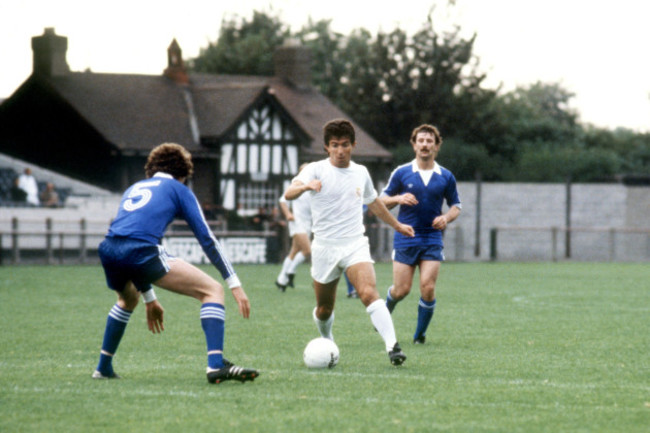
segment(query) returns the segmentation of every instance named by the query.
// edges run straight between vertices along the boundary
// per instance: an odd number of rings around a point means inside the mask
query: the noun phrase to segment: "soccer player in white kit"
[[[380,219],[405,236],[414,237],[413,227],[397,221],[378,197],[366,167],[350,160],[356,143],[354,127],[348,120],[334,119],[324,126],[324,147],[328,155],[327,159],[311,163],[295,177],[285,193],[286,200],[293,200],[305,193],[311,194],[312,230],[314,237],[312,244],[312,275],[317,305],[313,312],[314,319],[322,336],[333,340],[332,330],[337,284],[342,273],[346,272],[364,305],[373,325],[384,341],[392,365],[401,365],[406,358],[399,345],[390,313],[377,292],[375,274],[368,239],[364,234],[365,230],[361,209],[364,204]]]
[[[291,239],[291,248],[289,253],[283,262],[283,266],[274,284],[284,293],[287,286],[294,287],[294,278],[297,267],[311,256],[311,228],[312,224],[310,198],[309,194],[304,194],[295,200],[291,201],[287,201],[283,194],[279,200],[280,208],[288,223],[289,234]],[[304,162],[299,168],[298,172],[302,171],[308,164]]]

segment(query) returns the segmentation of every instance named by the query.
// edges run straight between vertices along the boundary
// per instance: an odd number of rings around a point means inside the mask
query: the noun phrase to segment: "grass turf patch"
[[[154,336],[147,330],[143,307],[136,309],[113,363],[122,380],[94,381],[89,378],[96,365],[107,313],[116,299],[106,287],[100,266],[0,267],[0,431],[84,432],[89,431],[141,431],[344,432],[377,431],[426,432],[436,431],[515,432],[569,431],[574,432],[646,431],[650,421],[650,309],[647,264],[555,263],[444,263],[438,283],[436,311],[424,345],[411,345],[418,300],[417,287],[396,309],[393,315],[397,333],[408,359],[402,367],[391,367],[382,343],[359,300],[345,298],[345,282],[340,282],[333,333],[341,352],[340,364],[331,370],[310,370],[302,365],[302,348],[318,333],[310,315],[315,303],[307,266],[299,267],[295,288],[281,294],[273,284],[279,265],[236,266],[253,306],[250,320],[240,318],[233,298],[227,294],[225,356],[240,365],[261,369],[261,376],[252,383],[226,382],[215,387],[205,380],[206,351],[197,301],[160,290],[156,290],[165,310],[165,332]],[[383,297],[391,279],[391,264],[376,264],[378,287]]]

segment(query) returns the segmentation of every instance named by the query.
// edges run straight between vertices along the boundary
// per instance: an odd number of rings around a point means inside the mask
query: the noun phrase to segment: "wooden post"
[[[492,228],[490,231],[490,260],[492,261],[496,261],[498,257],[497,244],[497,228]]]
[[[46,259],[48,264],[53,264],[52,236],[52,219],[48,217],[45,222],[46,222]]]
[[[17,265],[20,261],[20,255],[18,241],[18,233],[19,223],[17,217],[13,217],[12,220],[12,263]]]

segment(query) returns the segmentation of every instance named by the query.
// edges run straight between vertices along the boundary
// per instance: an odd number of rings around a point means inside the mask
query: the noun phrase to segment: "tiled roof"
[[[192,152],[205,151],[193,137],[190,119],[190,108],[194,110],[200,136],[218,138],[236,123],[240,117],[263,91],[269,91],[310,138],[310,144],[305,156],[316,158],[325,157],[322,140],[322,125],[334,118],[350,118],[323,95],[313,88],[305,90],[295,88],[279,78],[269,77],[200,74],[189,73],[189,85],[178,84],[163,76],[79,72],[47,79],[57,92],[109,141],[126,153],[145,153],[161,142],[172,141],[185,145]],[[390,159],[392,155],[355,123],[357,134],[356,159]]]
[[[199,147],[192,138],[187,107],[183,94],[183,88],[161,76],[91,73],[71,73],[65,76],[49,78],[50,83],[61,95],[74,108],[107,139],[123,151],[140,151],[147,152],[154,146],[163,142],[172,141],[182,144],[192,151]]]

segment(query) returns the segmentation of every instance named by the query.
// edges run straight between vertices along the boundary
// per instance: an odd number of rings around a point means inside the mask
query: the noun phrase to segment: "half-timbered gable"
[[[146,156],[153,147],[163,142],[176,142],[186,147],[193,155],[195,172],[191,185],[201,203],[249,213],[276,205],[278,197],[296,173],[300,163],[325,158],[322,140],[322,125],[334,118],[350,118],[310,84],[309,50],[296,45],[279,48],[274,57],[276,73],[273,77],[221,75],[196,73],[185,70],[179,43],[175,39],[168,48],[167,67],[161,75],[110,74],[70,71],[66,60],[67,38],[55,34],[54,29],[46,29],[43,35],[33,37],[34,71],[21,87],[0,105],[0,151],[51,170],[64,172],[71,177],[118,192],[142,177]],[[375,180],[387,179],[392,155],[355,123],[357,142],[354,159],[368,167]]]
[[[256,100],[242,115],[229,131],[218,141],[220,188],[219,202],[227,209],[240,209],[252,212],[262,207],[266,208],[273,207],[286,184],[287,180],[297,173],[301,150],[308,145],[308,136],[299,127],[274,96],[271,88],[265,87]]]

